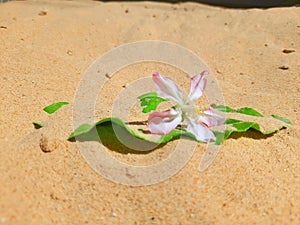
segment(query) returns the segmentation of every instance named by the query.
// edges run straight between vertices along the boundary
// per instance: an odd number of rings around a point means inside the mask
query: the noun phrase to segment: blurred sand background
[[[0,108],[0,159],[0,224],[200,224],[300,224],[299,134],[300,128],[299,106],[300,102],[300,8],[294,7],[265,9],[228,9],[193,3],[174,4],[158,2],[137,2],[61,1],[54,0],[42,1],[27,0],[6,2],[0,5]],[[224,143],[217,158],[207,170],[201,173],[197,169],[206,147],[199,143],[190,162],[175,176],[164,182],[152,186],[132,187],[116,184],[101,177],[91,169],[81,155],[76,143],[65,141],[72,130],[72,107],[67,105],[54,115],[48,116],[41,109],[48,105],[60,101],[73,102],[76,89],[85,71],[93,61],[114,47],[139,40],[163,40],[173,42],[192,50],[204,60],[218,80],[227,105],[236,108],[250,106],[265,114],[275,114],[288,118],[293,122],[290,127],[266,138],[254,132],[250,132],[246,135],[235,135]],[[109,116],[114,95],[122,90],[124,84],[140,77],[150,76],[158,67],[164,74],[173,74],[180,85],[188,85],[187,76],[181,72],[163,65],[154,64],[136,65],[119,72],[118,79],[113,77],[101,92],[106,97],[97,103],[98,117]],[[138,164],[162,160],[171,150],[175,141],[149,154],[141,155],[113,153],[116,157]],[[41,135],[49,140],[49,153],[43,152],[40,147]],[[34,130],[32,121],[45,121],[45,128]],[[295,51],[289,53],[283,49]]]

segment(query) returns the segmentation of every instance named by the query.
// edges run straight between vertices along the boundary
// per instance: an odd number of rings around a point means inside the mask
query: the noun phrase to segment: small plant
[[[156,92],[147,93],[137,97],[140,102],[143,113],[149,113],[147,123],[148,131],[153,134],[157,134],[162,136],[157,140],[148,139],[145,134],[147,131],[139,129],[140,132],[133,131],[125,122],[118,118],[105,118],[94,124],[83,124],[76,129],[68,138],[69,141],[86,135],[94,129],[103,128],[107,127],[107,124],[115,124],[124,129],[129,135],[142,140],[158,144],[164,144],[181,136],[191,138],[199,142],[212,142],[219,145],[229,138],[232,133],[237,132],[246,132],[250,129],[258,130],[262,135],[268,135],[276,132],[286,127],[290,124],[289,120],[276,115],[264,116],[253,108],[246,108],[234,109],[228,106],[221,105],[205,107],[197,105],[197,100],[203,95],[206,85],[206,76],[209,71],[204,71],[191,78],[189,95],[185,96],[182,91],[171,78],[162,76],[157,72],[152,75]],[[64,105],[70,104],[67,102],[58,102],[44,108],[45,113],[52,114]],[[263,127],[257,122],[258,118],[265,120],[270,120],[277,121],[278,126],[274,129],[274,127],[270,129]],[[161,102],[169,102],[174,104],[169,110],[163,111],[155,111]],[[42,128],[43,124],[39,122],[33,122],[35,128]],[[233,115],[241,115],[243,119],[229,118],[232,116],[237,117]],[[223,125],[224,129],[214,129]]]

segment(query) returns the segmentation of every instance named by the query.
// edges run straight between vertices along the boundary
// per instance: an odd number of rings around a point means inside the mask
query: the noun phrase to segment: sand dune
[[[299,145],[300,119],[299,115],[300,95],[300,16],[298,7],[266,9],[226,9],[194,3],[171,4],[167,3],[143,2],[130,3],[126,2],[72,1],[28,1],[9,1],[0,5],[0,105],[1,109],[0,118],[0,157],[2,161],[0,165],[0,223],[7,224],[279,224],[300,224],[299,161]],[[293,122],[289,128],[267,137],[251,132],[244,135],[235,135],[223,144],[218,155],[208,169],[200,173],[198,168],[206,146],[198,143],[192,158],[180,172],[166,181],[150,186],[134,187],[113,183],[94,172],[81,155],[77,144],[65,140],[73,130],[72,106],[79,83],[88,67],[99,57],[119,45],[144,40],[161,40],[175,43],[191,50],[205,62],[218,83],[227,105],[235,108],[252,107],[266,115],[275,114],[289,119]],[[152,62],[135,64],[121,70],[109,79],[101,91],[95,105],[95,118],[100,119],[111,115],[113,102],[127,83],[150,76],[156,69],[173,77],[183,88],[188,89],[188,75],[179,69],[164,64]],[[169,157],[178,139],[148,154],[126,154],[106,149],[112,155],[123,162],[141,165],[158,162]],[[67,101],[72,103],[51,116],[41,110],[46,106],[57,101]],[[46,126],[36,131],[32,125],[32,121],[42,121]],[[144,119],[133,110],[130,119]],[[47,145],[50,152],[46,153],[41,150],[41,143]]]

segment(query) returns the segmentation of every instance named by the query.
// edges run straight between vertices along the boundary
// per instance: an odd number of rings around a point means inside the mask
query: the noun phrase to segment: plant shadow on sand
[[[126,154],[130,153],[133,154],[148,154],[157,149],[165,145],[166,144],[158,144],[143,140],[134,136],[123,127],[116,124],[112,125],[112,123],[108,123],[102,126],[96,126],[88,132],[77,136],[75,141],[75,138],[71,139],[72,142],[76,141],[83,142],[90,141],[94,141],[102,143],[106,147],[111,150],[119,153]]]
[[[228,139],[238,139],[243,137],[248,138],[249,138],[256,140],[260,140],[269,138],[273,136],[276,132],[275,133],[267,134],[263,134],[260,132],[252,128],[245,132],[234,132],[230,135]]]
[[[112,125],[112,123],[106,123],[105,125],[99,126],[94,126],[90,131],[80,135],[76,136],[77,137],[69,140],[73,142],[77,141],[81,142],[94,141],[98,142],[102,144],[109,149],[116,152],[124,154],[129,154],[127,153],[136,154],[148,154],[157,149],[165,145],[166,144],[159,144],[138,138],[133,135],[127,130],[123,127],[116,124]],[[254,129],[250,129],[246,132],[233,132],[229,137],[229,139],[238,139],[243,137],[250,138],[255,140],[266,139],[273,136],[274,133],[266,135]],[[183,136],[181,137],[187,139],[193,139],[189,137]],[[178,139],[177,137],[172,140]]]

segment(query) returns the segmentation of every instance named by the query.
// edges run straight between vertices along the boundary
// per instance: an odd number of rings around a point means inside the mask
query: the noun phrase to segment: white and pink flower
[[[148,118],[148,128],[152,134],[166,134],[175,129],[184,119],[187,123],[187,131],[195,135],[198,141],[207,142],[217,139],[209,127],[218,126],[224,123],[225,118],[215,113],[212,108],[204,108],[196,105],[196,101],[202,96],[206,85],[206,81],[205,77],[208,73],[208,71],[204,71],[191,78],[190,85],[190,91],[187,97],[184,97],[181,90],[170,78],[161,76],[158,72],[153,74],[153,79],[156,91],[159,97],[169,100],[177,104],[174,107],[167,111],[161,112],[152,112]]]

